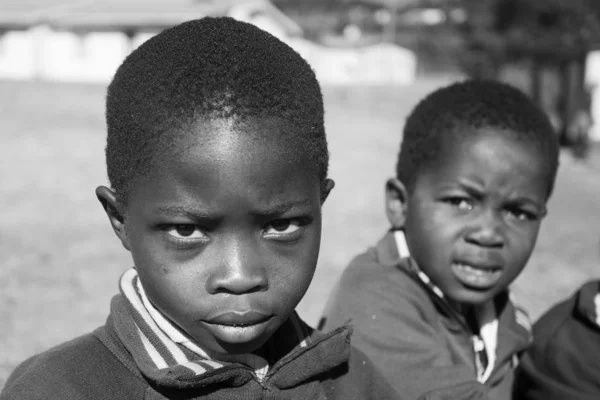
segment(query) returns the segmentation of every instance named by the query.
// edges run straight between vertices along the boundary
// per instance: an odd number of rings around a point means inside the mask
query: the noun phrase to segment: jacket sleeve
[[[364,352],[382,372],[398,392],[415,399],[419,396],[432,390],[456,386],[461,384],[476,385],[473,371],[467,366],[454,362],[443,336],[439,335],[422,304],[431,301],[417,283],[403,272],[395,270],[390,272],[393,267],[378,265],[372,266],[354,264],[345,271],[327,306],[321,324],[324,330],[329,330],[350,321],[354,328],[352,344]]]
[[[344,377],[344,382],[341,382],[335,396],[328,395],[327,398],[338,398],[346,400],[415,400],[401,393],[398,393],[376,368],[368,357],[362,351],[352,347],[348,364],[348,373]]]
[[[417,400],[453,400],[457,399],[464,400],[488,400],[488,389],[482,384],[478,382],[466,382],[468,383],[463,383],[452,386],[432,390],[420,396]]]
[[[17,367],[9,377],[0,395],[0,400],[78,400],[97,399],[128,400],[143,399],[147,385],[134,375],[112,355],[110,351],[95,337],[89,334],[70,341],[30,358]]]
[[[585,400],[600,399],[600,391],[600,328],[583,319],[578,317],[575,311],[576,301],[575,297],[554,307],[539,319],[534,326],[534,344],[523,357],[517,371],[514,398],[518,400],[540,400],[544,399],[563,400],[572,399]]]

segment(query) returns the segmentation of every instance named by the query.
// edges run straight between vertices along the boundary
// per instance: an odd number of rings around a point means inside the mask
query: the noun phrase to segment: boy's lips
[[[239,327],[255,325],[270,319],[271,316],[261,312],[252,310],[248,311],[233,311],[227,312],[213,316],[205,321],[211,324]]]
[[[481,264],[464,261],[456,261],[451,264],[452,272],[455,278],[467,287],[483,290],[488,289],[496,285],[502,276],[502,268],[499,266],[488,264]]]
[[[229,312],[217,315],[203,322],[216,338],[227,343],[246,343],[258,339],[266,330],[272,318],[273,317],[256,311],[249,311],[245,312]]]

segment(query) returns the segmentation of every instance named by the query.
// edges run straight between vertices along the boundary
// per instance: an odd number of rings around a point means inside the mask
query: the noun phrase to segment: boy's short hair
[[[398,179],[411,190],[420,171],[430,165],[441,151],[443,146],[454,141],[467,139],[477,133],[475,129],[487,127],[498,128],[512,139],[532,145],[542,155],[548,168],[549,186],[548,197],[552,191],[558,166],[558,139],[546,114],[531,101],[524,93],[513,87],[497,81],[477,80],[468,80],[439,89],[426,96],[413,110],[406,121],[396,169]]]
[[[326,179],[329,159],[324,128],[324,114],[322,94],[313,70],[303,58],[280,40],[252,25],[229,18],[212,18],[208,17],[182,24],[164,31],[150,39],[130,54],[119,68],[108,89],[106,101],[107,142],[106,159],[109,180],[120,201],[125,203],[131,183],[148,171],[151,163],[162,150],[168,149],[174,138],[169,133],[188,126],[197,119],[233,119],[242,122],[249,117],[264,118],[284,121],[286,133],[291,134],[290,157],[299,151],[305,151],[322,182]]]

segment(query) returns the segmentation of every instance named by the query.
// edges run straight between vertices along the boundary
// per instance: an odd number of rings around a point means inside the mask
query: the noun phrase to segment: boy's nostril
[[[466,237],[467,242],[478,245],[482,246],[491,247],[502,247],[504,244],[504,239],[502,235],[495,229],[486,229],[485,230],[481,230],[472,233]]]
[[[261,268],[251,272],[251,276],[244,271],[230,271],[224,275],[212,278],[208,283],[208,291],[213,294],[222,293],[237,295],[248,294],[268,290],[268,280]]]

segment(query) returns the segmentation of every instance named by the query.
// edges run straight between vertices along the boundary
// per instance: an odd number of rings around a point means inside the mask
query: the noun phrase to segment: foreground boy
[[[113,298],[107,325],[26,361],[13,372],[0,399],[261,399],[399,399],[363,354],[349,347],[350,330],[345,326],[325,335],[315,333],[293,312],[313,278],[319,250],[321,227],[321,206],[334,184],[327,178],[328,154],[324,129],[322,96],[313,72],[303,59],[280,41],[253,26],[228,19],[204,19],[179,25],[150,39],[125,60],[108,89],[106,108],[108,135],[106,157],[111,188],[100,186],[96,192],[122,245],[131,252],[136,267],[125,272],[120,281],[121,294]]]
[[[327,331],[351,321],[356,332],[352,342],[367,354],[399,391],[411,397],[431,389],[476,380],[488,386],[490,399],[509,399],[515,366],[522,351],[530,344],[530,334],[525,316],[514,307],[509,298],[507,288],[523,269],[532,252],[553,186],[558,164],[558,145],[551,126],[545,115],[522,93],[501,83],[468,81],[437,90],[419,103],[407,120],[397,166],[397,177],[387,181],[387,214],[392,228],[375,247],[356,257],[345,271],[326,308],[321,324]]]
[[[600,398],[600,280],[595,280],[585,284],[570,298],[554,306],[533,325],[534,344],[524,355],[517,372],[514,398],[518,400],[543,400],[547,399],[558,400],[596,400]]]

